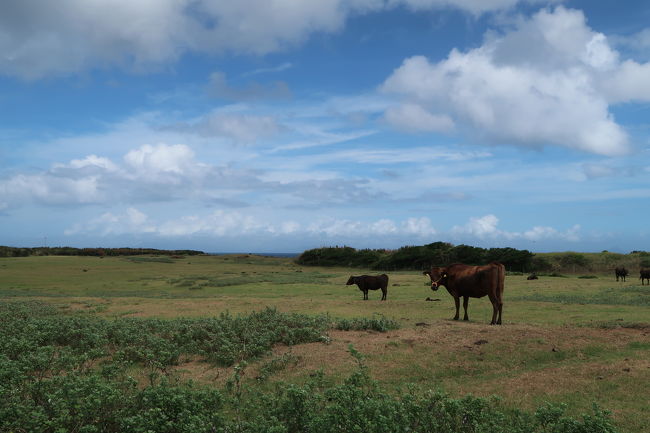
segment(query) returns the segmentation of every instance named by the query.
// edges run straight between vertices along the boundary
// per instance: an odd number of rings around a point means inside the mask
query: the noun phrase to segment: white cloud
[[[517,22],[516,28],[502,35],[491,33],[487,35],[483,46],[463,53],[453,49],[446,59],[433,64],[421,56],[409,57],[381,86],[382,91],[400,96],[405,104],[416,104],[429,112],[447,114],[456,122],[470,127],[493,141],[528,146],[557,145],[609,156],[627,153],[629,149],[627,134],[609,112],[609,103],[627,100],[650,98],[650,81],[644,73],[649,66],[628,62],[620,63],[618,53],[610,47],[605,36],[592,30],[587,26],[582,12],[558,7],[554,11],[542,10],[529,19]],[[420,124],[421,112],[415,111],[410,116],[414,124]],[[408,125],[405,114],[399,124]],[[611,76],[621,78],[611,82]]]
[[[436,234],[436,229],[432,226],[431,221],[425,217],[421,217],[417,218],[413,217],[408,219],[402,223],[403,231],[408,234],[416,235],[422,237],[432,236],[432,235]]]
[[[387,122],[398,129],[408,132],[448,132],[452,130],[454,126],[453,120],[448,115],[435,115],[429,112],[417,104],[407,103],[395,107],[391,107],[387,109],[384,115]]]
[[[580,240],[579,233],[580,229],[580,225],[575,225],[569,229],[563,232],[551,227],[545,226],[536,226],[524,232],[513,232],[501,230],[497,227],[500,220],[493,214],[489,214],[481,217],[471,217],[467,224],[460,226],[454,226],[451,231],[452,235],[463,238],[468,237],[482,240],[489,239],[495,240],[496,239],[508,240],[523,239],[531,241],[538,241],[548,239],[558,239],[576,242]]]
[[[627,60],[620,65],[613,73],[601,76],[599,80],[599,84],[610,103],[616,103],[638,101],[650,101],[650,63],[640,64],[631,60]]]
[[[479,238],[494,237],[498,236],[502,233],[497,229],[498,219],[495,215],[490,214],[482,217],[472,217],[466,225],[462,226],[454,226],[451,231],[458,234],[465,234]]]
[[[220,136],[227,137],[240,144],[251,144],[256,142],[261,139],[272,137],[282,131],[283,127],[277,123],[273,117],[269,116],[259,116],[238,114],[216,113],[200,120],[198,124],[194,127],[196,131],[205,136]]]
[[[154,176],[170,174],[184,174],[195,165],[193,152],[187,145],[173,145],[159,144],[154,146],[150,145],[144,145],[138,149],[133,150],[127,153],[124,157],[126,164],[136,172],[148,176]]]
[[[90,155],[83,159],[72,159],[68,165],[62,164],[54,164],[54,169],[61,169],[70,168],[74,169],[91,168],[95,168],[100,169],[111,172],[118,170],[118,167],[111,161],[107,158],[103,157],[99,157],[95,155]]]
[[[318,1],[252,0],[225,1],[219,0],[98,0],[91,2],[84,0],[61,0],[54,2],[43,2],[38,0],[2,1],[0,14],[0,73],[31,79],[35,79],[50,75],[64,75],[98,67],[121,66],[137,70],[160,67],[175,61],[187,52],[217,53],[230,52],[262,55],[292,47],[305,41],[311,34],[320,32],[331,33],[341,30],[349,16],[387,9],[405,5],[416,10],[454,7],[476,14],[513,7],[519,0],[322,0]]]
[[[114,214],[109,212],[105,213],[100,216],[85,223],[78,223],[69,228],[64,231],[64,235],[74,235],[80,233],[91,233],[98,234],[102,236],[129,234],[148,234],[153,233],[157,230],[150,224],[149,219],[146,215],[137,209],[133,208],[129,208],[122,214]]]
[[[272,231],[268,225],[258,221],[252,216],[248,215],[244,215],[238,212],[229,212],[221,210],[211,213],[207,217],[193,216],[188,216],[175,220],[163,222],[157,229],[158,234],[164,236],[185,236],[197,234],[203,234],[233,237],[258,233],[268,233]]]
[[[293,221],[274,223],[263,221],[258,217],[235,211],[218,210],[206,215],[190,215],[163,221],[154,221],[138,209],[129,208],[122,213],[106,213],[85,223],[78,223],[65,231],[67,235],[86,233],[103,235],[124,234],[152,234],[164,237],[185,237],[195,235],[202,235],[220,237],[254,236],[259,235],[284,236],[294,236],[298,237],[313,236],[333,238],[348,237],[359,239],[370,237],[405,236],[427,237],[436,233],[429,219],[425,217],[407,219],[399,223],[385,218],[372,222],[368,222],[339,219],[326,219],[306,225]]]
[[[4,205],[14,207],[32,201],[50,205],[83,204],[97,203],[103,201],[105,197],[99,188],[98,176],[82,176],[78,178],[71,178],[59,176],[54,173],[50,172],[41,174],[20,174],[0,183],[0,196],[6,200]]]

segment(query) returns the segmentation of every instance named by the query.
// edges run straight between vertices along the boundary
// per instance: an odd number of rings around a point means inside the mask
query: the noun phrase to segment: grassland
[[[615,422],[622,432],[642,432],[650,422],[650,404],[647,391],[650,381],[650,287],[639,285],[639,280],[630,277],[626,283],[615,281],[613,275],[594,274],[597,278],[579,278],[582,274],[527,281],[525,276],[507,276],[503,326],[490,327],[491,306],[487,299],[470,300],[469,322],[453,322],[453,301],[446,291],[431,292],[425,277],[416,272],[391,272],[387,302],[379,302],[380,294],[371,292],[369,301],[363,301],[361,292],[345,283],[350,275],[370,272],[338,268],[299,267],[289,259],[241,255],[226,256],[158,257],[33,257],[0,259],[0,301],[5,302],[35,300],[107,320],[126,318],[206,318],[225,313],[249,313],[271,307],[281,312],[313,315],[326,314],[335,319],[386,317],[400,323],[400,329],[385,332],[331,330],[327,342],[318,341],[291,346],[276,344],[271,352],[248,362],[243,380],[260,389],[271,387],[275,380],[303,384],[319,369],[333,381],[341,381],[353,372],[358,362],[350,355],[349,344],[363,354],[371,376],[387,389],[397,390],[409,383],[454,395],[499,396],[505,406],[533,410],[546,402],[566,403],[570,414],[587,412],[594,402],[612,411]],[[215,366],[195,356],[187,356],[167,372],[179,380],[191,379],[197,383],[225,385],[234,372],[234,366]]]

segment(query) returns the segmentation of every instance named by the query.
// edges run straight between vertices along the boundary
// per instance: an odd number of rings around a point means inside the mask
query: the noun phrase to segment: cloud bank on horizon
[[[214,251],[294,251],[326,245],[390,248],[439,240],[485,246],[512,246],[534,250],[644,250],[650,238],[643,216],[650,190],[648,117],[650,90],[649,26],[650,6],[642,2],[586,4],[569,1],[471,0],[389,0],[261,1],[164,0],[153,2],[64,0],[51,5],[31,0],[6,2],[0,8],[0,126],[0,210],[2,243],[30,246],[44,242],[78,246],[141,245]],[[611,21],[606,7],[628,8],[624,23]]]

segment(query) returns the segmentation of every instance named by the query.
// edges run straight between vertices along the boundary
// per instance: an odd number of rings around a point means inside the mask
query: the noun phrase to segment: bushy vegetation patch
[[[339,319],[335,324],[335,329],[346,331],[355,330],[370,330],[382,332],[386,332],[390,330],[395,330],[400,328],[399,323],[382,315],[376,315],[371,318],[363,318]]]
[[[519,250],[512,248],[492,248],[488,249],[464,245],[455,246],[449,243],[441,242],[436,242],[422,246],[405,246],[395,250],[359,250],[349,247],[335,247],[314,249],[303,252],[297,259],[297,263],[302,265],[360,267],[386,271],[405,270],[423,270],[428,269],[432,266],[442,266],[454,263],[462,263],[474,265],[480,265],[495,261],[503,263],[507,269],[522,272],[530,271],[533,254],[526,250]]]
[[[0,257],[54,256],[96,256],[100,257],[109,256],[159,255],[176,256],[176,258],[180,258],[185,255],[192,255],[205,254],[201,251],[193,250],[163,250],[148,248],[85,248],[63,247],[36,247],[32,248],[18,247],[0,246]]]
[[[67,314],[59,308],[36,302],[0,303],[0,431],[13,432],[255,432],[460,432],[465,433],[498,432],[616,433],[608,412],[596,408],[579,420],[566,415],[562,406],[546,405],[532,414],[503,408],[498,400],[469,397],[454,399],[442,393],[412,387],[397,393],[388,392],[371,379],[362,355],[350,346],[350,353],[357,361],[357,370],[340,385],[326,379],[322,372],[316,372],[302,385],[277,383],[272,387],[258,387],[259,381],[244,381],[246,360],[267,352],[272,344],[281,343],[289,345],[321,340],[332,321],[327,317],[280,313],[271,308],[245,316],[222,315],[207,319],[118,319],[110,321],[89,315]],[[235,366],[233,375],[224,388],[182,383],[166,368],[179,362],[184,354],[199,354],[219,364]],[[298,360],[289,353],[273,359],[262,366],[259,378],[264,381]],[[391,323],[379,316],[365,323],[386,327]],[[145,379],[134,379],[135,368],[148,373]]]
[[[324,247],[305,251],[295,260],[299,264],[309,266],[333,266],[356,267],[384,271],[417,270],[422,271],[434,266],[444,266],[454,263],[462,263],[472,265],[482,265],[496,261],[504,264],[509,275],[517,275],[523,273],[535,272],[543,276],[559,276],[563,273],[577,274],[591,272],[613,274],[616,266],[624,266],[631,272],[637,272],[641,268],[650,268],[650,253],[642,251],[634,251],[629,254],[622,254],[605,251],[598,253],[580,253],[572,252],[550,253],[533,253],[527,250],[520,250],[513,248],[492,248],[488,249],[466,245],[455,245],[444,242],[435,242],[420,246],[405,246],[395,250],[378,249],[374,250],[365,249],[359,250],[349,247]]]
[[[455,399],[443,393],[410,386],[396,393],[388,392],[371,379],[362,355],[350,345],[350,353],[357,361],[357,369],[340,384],[330,384],[321,372],[316,372],[305,385],[279,384],[272,393],[260,393],[258,389],[245,386],[241,379],[244,368],[237,369],[227,388],[227,397],[235,405],[235,431],[248,432],[264,431],[337,433],[342,432],[382,432],[386,433],[427,432],[466,433],[496,432],[509,433],[613,433],[617,431],[611,420],[609,413],[594,405],[592,412],[577,419],[565,415],[566,406],[546,404],[533,413],[503,408],[497,398],[480,398],[471,396]]]

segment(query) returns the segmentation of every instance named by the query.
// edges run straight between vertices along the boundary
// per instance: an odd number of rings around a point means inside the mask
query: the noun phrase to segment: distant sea
[[[213,255],[225,255],[242,254],[246,254],[264,256],[274,257],[291,258],[299,256],[302,253],[275,253],[253,252],[209,252],[206,254]]]

